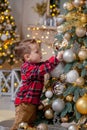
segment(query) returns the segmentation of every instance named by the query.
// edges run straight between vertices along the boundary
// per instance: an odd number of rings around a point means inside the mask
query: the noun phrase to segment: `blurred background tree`
[[[0,0],[0,65],[2,65],[5,61],[12,65],[13,64],[17,61],[16,60],[13,53],[14,48],[16,44],[15,43],[20,39],[18,34],[17,33],[17,29],[14,18],[13,17],[11,12],[11,8],[9,4],[8,0]]]

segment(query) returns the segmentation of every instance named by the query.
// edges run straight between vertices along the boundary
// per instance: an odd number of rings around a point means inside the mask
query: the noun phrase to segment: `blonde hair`
[[[37,41],[34,39],[25,39],[27,40],[23,40],[20,42],[18,44],[15,48],[15,55],[17,59],[22,59],[24,62],[24,55],[28,53],[29,55],[31,52],[31,45],[33,44],[37,44]]]

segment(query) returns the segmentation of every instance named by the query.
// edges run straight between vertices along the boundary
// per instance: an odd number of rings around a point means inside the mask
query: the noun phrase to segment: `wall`
[[[33,9],[33,7],[37,4],[35,3],[40,2],[44,0],[9,0],[12,10],[12,13],[15,19],[18,30],[22,38],[26,37],[27,32],[26,29],[27,31],[27,26],[30,24],[37,24],[39,20],[39,16],[38,15]],[[62,7],[63,3],[68,0],[60,0],[61,9],[61,13],[64,12],[64,11]]]
[[[42,0],[9,0],[12,10],[12,13],[15,19],[16,24],[18,29],[18,31],[22,39],[26,37],[27,33],[27,28],[29,24],[38,24],[39,19],[40,19],[38,15],[34,10],[33,8],[36,4],[38,2],[44,1]],[[47,55],[46,56],[45,54],[43,59],[48,59],[52,54],[53,49],[51,49],[53,48],[49,49],[49,51]],[[63,3],[68,0],[60,0],[61,9],[61,13],[65,11],[63,9],[62,7]],[[44,50],[48,51],[46,45],[42,45],[42,46],[44,49]],[[45,1],[47,0],[44,0]]]
[[[14,16],[18,30],[22,38],[24,38],[26,35],[27,26],[30,24],[37,24],[39,19],[39,17],[37,13],[35,13],[33,8],[36,4],[38,2],[42,0],[9,0],[11,7],[13,16]]]

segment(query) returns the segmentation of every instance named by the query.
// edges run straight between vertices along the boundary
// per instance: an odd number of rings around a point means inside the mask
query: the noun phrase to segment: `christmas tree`
[[[11,64],[15,63],[15,60],[13,51],[15,44],[19,39],[19,34],[18,36],[17,31],[15,21],[11,13],[11,8],[9,4],[8,0],[0,0],[0,65],[1,65],[6,61]]]
[[[40,121],[46,122],[49,124],[53,123],[55,125],[67,122],[65,123],[75,122],[75,124],[68,127],[68,130],[87,130],[87,76],[87,26],[87,1],[83,0],[69,0],[71,1],[63,3],[63,7],[65,10],[65,14],[63,15],[58,16],[57,22],[57,27],[58,33],[55,37],[55,41],[53,45],[54,50],[56,55],[59,51],[63,50],[64,51],[63,58],[63,62],[59,64],[58,65],[50,74],[51,75],[49,79],[50,80],[47,80],[45,84],[45,88],[42,95],[42,104],[38,107],[39,111],[39,114],[38,121],[40,116]]]

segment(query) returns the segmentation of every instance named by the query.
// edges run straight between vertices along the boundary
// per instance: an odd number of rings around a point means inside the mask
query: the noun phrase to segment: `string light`
[[[50,49],[51,48],[54,41],[54,35],[56,35],[57,31],[56,27],[51,27],[43,25],[39,26],[38,24],[37,26],[33,25],[35,26],[29,25],[27,28],[28,33],[27,33],[26,37],[28,38],[39,39],[42,43],[47,45],[48,49]],[[48,54],[47,51],[45,51],[42,47],[42,55],[47,55]]]
[[[43,54],[43,60],[44,60],[51,55],[54,55],[54,51],[52,47],[52,45],[54,41],[54,37],[57,33],[57,28],[53,26],[54,27],[42,25],[36,25],[32,26],[34,25],[29,25],[27,28],[27,33],[26,37],[32,39],[30,38],[34,38],[40,40],[40,43],[42,43],[41,46],[42,56]]]

